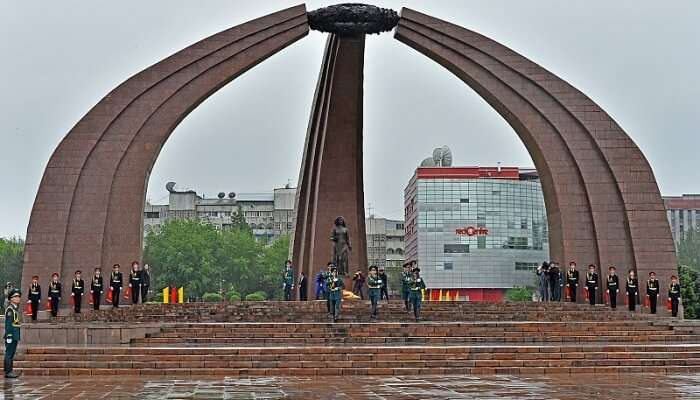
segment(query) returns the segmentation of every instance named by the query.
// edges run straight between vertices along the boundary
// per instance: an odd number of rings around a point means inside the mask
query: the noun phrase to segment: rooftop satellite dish
[[[228,195],[228,197],[232,199],[235,198],[236,195],[235,192],[229,192]]]
[[[434,167],[437,165],[432,157],[428,157],[421,162],[420,167]]]
[[[225,197],[225,193],[223,192],[219,192],[217,196],[219,199],[223,199]]]
[[[433,160],[436,166],[447,167],[452,166],[452,153],[449,147],[447,145],[434,149],[433,154]]]
[[[167,182],[166,186],[165,186],[167,191],[171,193],[175,192],[175,188],[174,190],[176,183],[174,182]]]

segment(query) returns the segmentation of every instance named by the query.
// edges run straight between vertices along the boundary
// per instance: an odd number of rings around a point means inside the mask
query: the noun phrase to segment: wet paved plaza
[[[302,377],[232,378],[149,379],[136,377],[92,379],[86,378],[61,379],[32,377],[4,383],[2,398],[7,399],[199,399],[497,399],[692,399],[700,399],[700,375],[573,375],[520,377],[504,376],[472,377],[438,376],[404,377],[356,377],[306,378]]]

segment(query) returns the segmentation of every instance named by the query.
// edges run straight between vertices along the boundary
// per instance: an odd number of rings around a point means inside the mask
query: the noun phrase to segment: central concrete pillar
[[[349,274],[359,269],[366,273],[367,265],[364,207],[362,149],[364,35],[342,36],[331,33],[328,38],[310,117],[296,199],[297,220],[293,242],[292,259],[295,266],[309,277],[309,298],[313,299],[314,275],[331,260],[332,254],[330,237],[335,218],[343,215],[350,233],[351,251],[348,269]]]

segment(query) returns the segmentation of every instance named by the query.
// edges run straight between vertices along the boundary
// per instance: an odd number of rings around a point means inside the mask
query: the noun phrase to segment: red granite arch
[[[74,269],[110,265],[115,262],[126,264],[141,257],[142,216],[148,177],[162,146],[182,119],[208,97],[226,84],[273,54],[309,33],[305,5],[299,5],[239,25],[197,42],[133,76],[113,90],[88,112],[63,139],[49,161],[43,176],[33,208],[27,234],[22,281],[27,286],[33,274],[47,280],[52,272],[59,272],[65,285],[70,285]]]
[[[581,266],[590,263],[602,266],[614,265],[623,270],[634,268],[643,277],[653,269],[667,283],[670,276],[677,273],[676,255],[660,193],[650,166],[640,150],[610,116],[584,94],[550,72],[510,49],[480,34],[404,7],[394,37],[427,56],[446,68],[471,87],[504,117],[525,144],[541,176],[550,228],[550,250],[553,258],[562,262],[575,259]]]

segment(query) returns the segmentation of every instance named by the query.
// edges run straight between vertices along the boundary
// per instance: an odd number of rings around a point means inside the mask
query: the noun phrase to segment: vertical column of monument
[[[309,123],[297,198],[297,221],[293,249],[293,262],[312,279],[318,270],[331,260],[332,252],[331,232],[334,220],[339,216],[343,216],[349,229],[352,248],[347,272],[367,269],[366,243],[365,234],[362,151],[362,118],[363,94],[364,34],[342,35],[330,33],[327,43]]]

